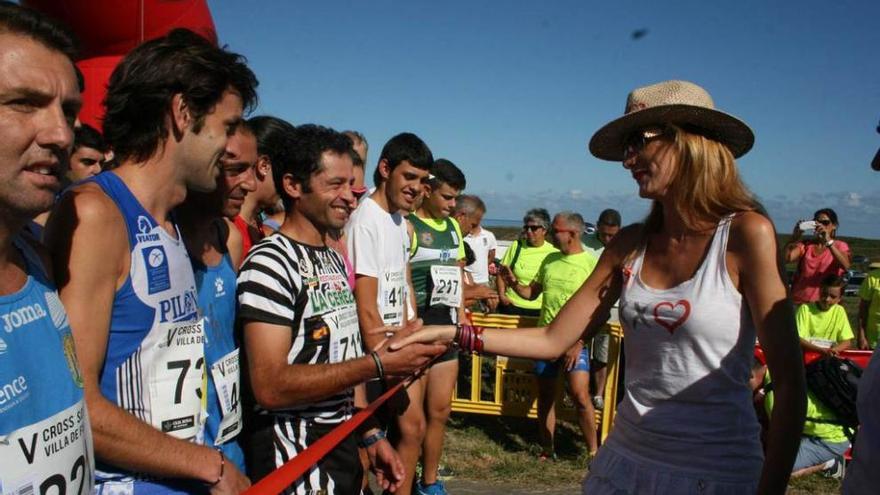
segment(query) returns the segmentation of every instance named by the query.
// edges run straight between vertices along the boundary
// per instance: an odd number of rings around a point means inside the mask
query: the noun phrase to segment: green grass
[[[497,484],[552,488],[577,486],[587,472],[588,458],[586,450],[579,440],[580,433],[576,425],[561,420],[557,426],[557,460],[540,462],[536,420],[466,414],[453,414],[448,424],[442,464],[453,471],[455,478],[479,481],[489,484]],[[840,481],[815,474],[809,476],[792,479],[788,493],[797,495],[839,493],[841,486]]]

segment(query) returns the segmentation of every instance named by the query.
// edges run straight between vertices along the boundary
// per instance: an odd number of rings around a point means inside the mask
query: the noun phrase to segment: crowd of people
[[[363,134],[266,116],[244,117],[257,101],[257,79],[242,57],[182,28],[138,46],[123,58],[107,84],[102,132],[77,122],[84,82],[76,67],[75,41],[64,27],[28,8],[3,1],[0,12],[0,319],[0,493],[240,493],[308,448],[401,378],[409,381],[381,415],[372,417],[290,485],[288,493],[366,494],[368,468],[381,488],[395,493],[446,494],[438,473],[460,351],[536,358],[542,458],[554,456],[556,377],[564,370],[591,460],[584,493],[783,493],[795,460],[813,464],[822,448],[839,456],[843,441],[803,429],[805,407],[815,407],[804,392],[802,349],[837,354],[855,337],[840,321],[840,279],[825,272],[849,268],[848,247],[834,237],[838,219],[831,209],[815,213],[816,242],[795,238],[784,254],[804,267],[796,280],[797,318],[779,269],[774,227],[738,176],[735,159],[751,149],[754,134],[742,120],[715,109],[709,93],[690,82],[668,81],[632,91],[625,114],[595,132],[589,150],[600,159],[622,162],[653,207],[645,222],[622,228],[619,212],[602,211],[594,234],[584,236],[585,219],[576,212],[527,211],[521,236],[496,265],[497,240],[481,224],[487,206],[475,195],[465,195],[466,175],[452,160],[437,159],[422,138],[404,131],[388,140],[377,155],[372,191],[365,184],[369,145]],[[602,409],[608,341],[602,330],[617,308],[626,336],[626,391],[612,433],[599,449],[593,408]],[[764,447],[748,387],[756,336],[764,349],[776,396]],[[484,329],[467,324],[467,307],[537,317],[537,327],[512,330]],[[863,289],[859,344],[877,336],[877,273]],[[866,461],[877,455],[876,435],[865,434],[859,452]],[[876,477],[863,467],[849,488],[856,494]]]

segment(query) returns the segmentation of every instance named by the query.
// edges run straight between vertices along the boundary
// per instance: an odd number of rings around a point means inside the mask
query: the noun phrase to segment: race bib
[[[91,493],[94,485],[94,463],[91,430],[83,400],[76,404],[42,421],[14,431],[7,437],[0,437],[0,493],[20,495],[86,495]]]
[[[403,324],[404,314],[404,309],[406,302],[406,293],[405,272],[394,272],[381,274],[379,291],[380,303],[380,309],[384,325],[399,326]]]
[[[235,349],[211,366],[211,374],[220,404],[222,417],[214,444],[218,446],[234,438],[242,430],[242,413],[240,403],[240,372],[239,349]]]
[[[148,382],[152,415],[151,424],[162,432],[181,439],[195,439],[201,434],[203,423],[203,379],[205,372],[204,347],[204,320],[200,320],[193,322],[162,325],[164,332],[152,332],[162,336],[163,340],[156,343],[152,357],[152,367]]]
[[[438,304],[442,304],[451,307],[461,307],[462,291],[461,270],[458,266],[442,265],[435,265],[431,267],[431,276],[433,284],[433,288],[429,304],[433,306]]]
[[[353,305],[341,308],[333,314],[324,315],[324,321],[329,325],[331,338],[330,349],[330,363],[337,363],[357,358],[363,355],[361,340],[361,335],[359,329],[356,306]]]

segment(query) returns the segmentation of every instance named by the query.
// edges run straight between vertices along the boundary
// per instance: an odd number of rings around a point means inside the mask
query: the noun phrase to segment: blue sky
[[[746,0],[736,2],[560,1],[428,1],[313,2],[208,0],[221,42],[246,56],[261,82],[259,113],[271,113],[297,124],[310,123],[363,131],[370,143],[369,173],[384,142],[399,131],[414,131],[427,142],[436,156],[451,159],[468,175],[468,192],[483,196],[491,218],[517,219],[528,208],[542,206],[552,211],[575,209],[592,221],[605,206],[620,209],[626,223],[641,219],[649,204],[637,197],[635,183],[619,164],[600,161],[586,152],[586,142],[596,129],[622,113],[627,93],[636,87],[668,79],[688,79],[708,88],[718,107],[749,122],[757,136],[755,148],[738,162],[746,182],[768,208],[780,231],[790,231],[796,219],[827,205],[836,209],[841,219],[840,235],[880,238],[880,173],[870,171],[869,163],[880,143],[875,127],[880,119],[880,28],[880,2],[869,0],[774,2]],[[639,40],[630,36],[638,29],[648,30]]]

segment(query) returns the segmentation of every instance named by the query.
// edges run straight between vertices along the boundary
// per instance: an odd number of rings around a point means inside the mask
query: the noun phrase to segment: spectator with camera
[[[836,232],[839,224],[836,212],[830,208],[824,208],[815,212],[812,221],[799,221],[795,226],[791,239],[784,249],[786,262],[798,262],[791,288],[791,298],[795,304],[803,304],[819,300],[820,282],[829,275],[841,276],[850,268],[851,254],[847,243],[836,238]],[[804,235],[812,231],[813,235]]]

